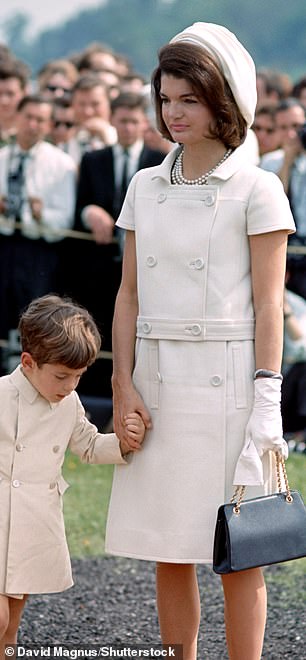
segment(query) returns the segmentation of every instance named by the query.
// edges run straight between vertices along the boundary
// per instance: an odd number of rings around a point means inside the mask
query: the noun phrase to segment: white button
[[[15,489],[16,488],[20,487],[21,483],[19,480],[13,480],[12,485]]]
[[[16,451],[19,452],[23,451],[24,447],[24,445],[20,443],[19,442],[16,446]]]
[[[58,445],[54,445],[52,449],[54,453],[56,453],[60,450],[60,446]]]
[[[158,203],[162,203],[163,202],[167,199],[167,195],[165,193],[161,193],[159,194],[157,199]]]
[[[206,206],[211,206],[213,205],[215,200],[213,195],[208,195],[206,196],[204,201]]]
[[[198,324],[193,324],[191,328],[191,333],[195,336],[197,336],[201,334],[201,326]]]
[[[204,259],[202,258],[197,258],[194,263],[194,264],[195,269],[203,269],[204,267]]]
[[[149,255],[146,260],[146,263],[148,267],[154,267],[156,265],[157,261],[157,260],[153,255]]]
[[[223,381],[222,377],[219,375],[215,375],[211,377],[210,381],[212,385],[216,387],[221,385]]]
[[[152,328],[151,324],[147,322],[144,322],[142,325],[143,332],[146,334],[149,334],[151,332]]]

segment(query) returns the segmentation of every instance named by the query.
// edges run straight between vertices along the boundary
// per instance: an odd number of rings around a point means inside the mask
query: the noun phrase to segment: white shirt
[[[290,178],[290,194],[295,222],[296,222],[298,236],[306,237],[306,153],[304,152],[297,156],[291,169]],[[261,164],[261,168],[275,173],[279,172],[283,164],[284,158],[284,151],[280,149],[266,155],[265,159],[262,160]]]
[[[117,130],[110,124],[104,127],[105,142],[98,136],[91,136],[89,132],[85,129],[80,129],[77,134],[65,143],[65,152],[71,156],[78,166],[82,158],[85,153],[106,147],[115,143],[117,139]]]
[[[76,166],[72,158],[56,147],[46,142],[42,141],[34,145],[28,152],[24,165],[25,192],[20,214],[23,227],[22,234],[28,238],[35,239],[42,237],[50,243],[59,240],[63,237],[55,234],[54,230],[69,229],[73,226],[76,189]],[[18,145],[7,145],[0,150],[0,195],[7,196],[8,188],[8,173],[13,170],[18,160],[21,149]],[[38,222],[33,218],[28,200],[31,196],[39,198],[43,203],[42,219]],[[14,231],[14,219],[11,219],[11,226],[0,226],[0,233],[7,235],[12,235]]]
[[[300,296],[290,290],[286,289],[286,297],[289,305],[294,315],[298,320],[303,336],[298,339],[292,339],[289,334],[286,328],[286,323],[284,330],[284,342],[283,355],[282,372],[285,373],[288,371],[289,367],[297,362],[306,361],[306,301]]]
[[[135,143],[127,148],[129,154],[128,167],[128,181],[130,181],[133,175],[138,171],[139,159],[144,145],[143,140],[137,140]],[[113,145],[114,165],[115,187],[120,187],[122,179],[123,170],[125,153],[126,148],[118,143]]]

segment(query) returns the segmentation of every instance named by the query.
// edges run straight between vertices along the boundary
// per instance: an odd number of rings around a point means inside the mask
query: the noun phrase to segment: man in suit
[[[81,162],[77,194],[75,229],[92,232],[94,241],[77,241],[76,250],[80,253],[76,261],[79,271],[73,274],[73,282],[69,293],[92,312],[102,334],[104,350],[111,350],[111,330],[115,298],[121,278],[122,245],[124,237],[115,228],[115,222],[120,212],[127,186],[132,176],[140,169],[160,164],[165,156],[164,152],[148,148],[144,143],[143,135],[148,124],[146,100],[142,94],[127,92],[120,94],[111,104],[111,121],[117,132],[118,140],[116,144],[103,149],[85,153]],[[104,372],[92,386],[89,393],[110,395],[110,380],[112,368],[111,360],[104,360],[101,368],[101,360],[97,362],[96,369]],[[89,387],[85,376],[81,385],[85,388]],[[89,376],[94,382],[94,368]]]
[[[26,95],[20,101],[17,109],[16,128],[16,140],[8,144],[0,149],[0,322],[0,339],[7,340],[16,329],[21,311],[35,298],[57,289],[58,285],[58,271],[60,260],[61,232],[71,228],[73,224],[75,203],[76,166],[72,158],[56,147],[46,142],[45,137],[49,134],[52,105],[43,97],[36,95]],[[1,360],[1,369],[6,372],[5,354]]]

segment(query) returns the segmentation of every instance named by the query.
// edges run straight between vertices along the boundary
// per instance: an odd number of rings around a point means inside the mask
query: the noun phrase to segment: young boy
[[[18,626],[27,595],[33,593],[60,592],[72,586],[71,564],[66,540],[62,510],[62,496],[67,486],[61,473],[67,447],[86,463],[125,463],[124,454],[139,450],[144,437],[144,425],[140,416],[134,413],[126,416],[127,441],[119,443],[115,433],[101,435],[95,426],[88,421],[75,389],[81,376],[95,360],[100,347],[100,335],[89,312],[71,301],[54,295],[47,295],[33,301],[22,315],[19,326],[22,346],[21,363],[11,374],[0,378],[0,636],[0,658],[6,644],[16,644]]]

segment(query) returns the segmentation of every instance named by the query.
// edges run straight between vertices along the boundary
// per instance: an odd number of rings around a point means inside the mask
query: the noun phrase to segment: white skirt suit
[[[294,231],[294,223],[283,188],[277,177],[245,162],[242,149],[237,149],[210,178],[210,186],[176,186],[170,184],[170,173],[177,151],[171,151],[160,166],[138,172],[132,180],[118,223],[120,227],[135,232],[136,238],[139,309],[133,380],[152,416],[153,428],[147,432],[142,451],[130,456],[128,467],[116,466],[110,502],[105,550],[112,554],[157,561],[187,563],[212,563],[213,534],[218,506],[232,496],[234,468],[244,441],[244,431],[253,405],[254,327],[248,236],[278,230]],[[273,489],[267,460],[265,491]],[[260,494],[262,489],[249,488],[249,496]]]

